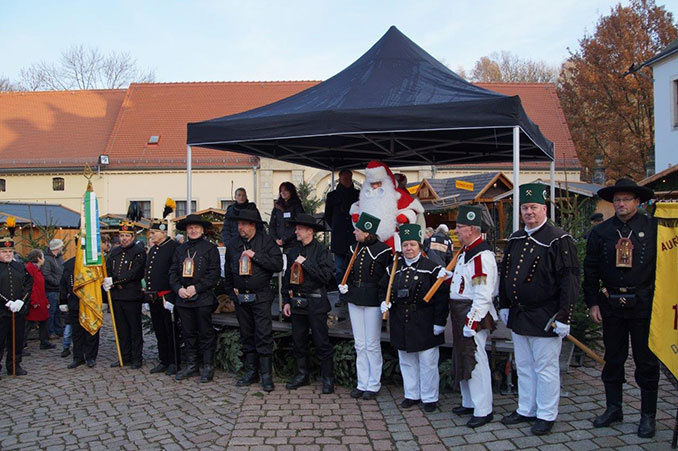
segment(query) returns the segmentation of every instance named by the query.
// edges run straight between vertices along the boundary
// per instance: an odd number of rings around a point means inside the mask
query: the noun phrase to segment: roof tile
[[[185,168],[187,123],[200,121],[245,111],[282,99],[315,85],[318,81],[276,81],[272,82],[225,82],[147,83],[131,84],[127,90],[60,91],[0,93],[0,168],[51,168],[81,166],[86,163],[95,164],[100,153],[109,154],[110,168]],[[507,95],[519,95],[527,114],[540,128],[546,137],[555,143],[558,166],[579,167],[577,156],[554,85],[531,83],[506,84],[502,83],[478,83],[483,87]],[[192,154],[194,167],[230,167],[256,164],[256,157],[195,147]],[[152,135],[160,136],[158,144],[148,144]]]
[[[96,163],[98,155],[102,154],[127,90],[91,90],[85,91],[15,92],[0,92],[0,167],[10,168],[25,167],[49,167],[82,166],[87,163],[92,164]]]

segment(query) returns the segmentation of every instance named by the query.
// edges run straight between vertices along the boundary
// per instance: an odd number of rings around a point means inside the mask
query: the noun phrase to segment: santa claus
[[[388,166],[382,162],[370,161],[365,171],[366,180],[361,189],[358,202],[353,204],[350,211],[354,224],[358,219],[359,215],[365,212],[377,217],[381,220],[376,233],[380,240],[394,248],[394,237],[400,224],[416,223],[418,214],[423,214],[424,210],[419,200],[414,198],[405,189],[397,189],[395,177]]]

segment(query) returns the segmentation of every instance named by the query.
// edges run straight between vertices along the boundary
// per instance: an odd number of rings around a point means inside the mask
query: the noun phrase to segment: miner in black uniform
[[[113,308],[123,364],[130,364],[133,369],[139,369],[142,365],[142,348],[143,344],[141,314],[141,309],[144,298],[142,287],[146,257],[144,246],[136,241],[135,226],[134,221],[126,220],[120,223],[119,232],[120,246],[112,249],[106,261],[107,276],[102,285],[104,290],[110,292],[112,300]],[[110,367],[117,367],[121,364],[117,361],[112,363]]]
[[[606,396],[606,411],[594,420],[594,427],[605,427],[623,419],[622,406],[622,386],[625,381],[624,365],[628,356],[628,345],[630,336],[636,368],[635,379],[641,390],[641,415],[638,437],[648,438],[654,436],[659,372],[658,360],[648,347],[648,342],[655,277],[657,226],[656,220],[638,211],[639,205],[651,199],[654,193],[650,189],[639,186],[630,179],[619,179],[615,185],[598,190],[598,196],[614,205],[615,215],[592,229],[589,236],[584,264],[584,299],[590,310],[590,316],[598,324],[602,323],[605,352],[605,364],[602,373]]]
[[[220,280],[220,257],[218,248],[205,237],[205,230],[211,227],[211,223],[198,215],[191,214],[177,223],[177,230],[186,230],[187,240],[178,246],[174,254],[173,263],[170,270],[170,285],[176,296],[176,308],[179,314],[186,352],[185,357],[186,364],[175,376],[175,380],[182,380],[199,373],[201,382],[210,382],[214,375],[214,355],[216,347],[216,335],[212,322],[212,313],[217,302],[214,290]],[[202,364],[199,372],[199,360]]]
[[[259,229],[263,223],[257,209],[242,209],[234,211],[228,220],[236,222],[239,236],[231,239],[227,248],[224,266],[225,288],[235,305],[240,333],[242,350],[246,360],[246,373],[236,382],[237,387],[249,385],[259,380],[258,367],[261,366],[262,385],[264,390],[270,393],[274,388],[272,377],[272,361],[273,347],[271,305],[275,297],[270,284],[273,274],[282,270],[283,261],[280,249],[272,238]]]
[[[322,230],[322,226],[317,224],[312,215],[301,213],[289,223],[295,227],[295,232],[298,242],[287,254],[287,267],[283,279],[283,290],[285,302],[283,310],[284,316],[291,317],[294,348],[294,354],[297,364],[297,373],[285,387],[292,390],[309,383],[308,354],[308,331],[310,326],[313,342],[316,348],[317,356],[321,363],[322,390],[323,394],[329,394],[334,392],[333,375],[333,361],[334,349],[329,340],[327,320],[327,313],[331,310],[327,294],[326,287],[332,279],[334,267],[329,249],[317,241],[314,236],[316,232]]]
[[[86,363],[89,368],[95,367],[99,348],[100,338],[100,329],[93,335],[81,326],[79,319],[80,298],[73,291],[75,258],[73,257],[64,263],[63,271],[60,283],[59,300],[61,306],[67,305],[67,321],[72,327],[73,351],[73,359],[68,368],[73,369]]]
[[[383,301],[380,306],[382,313],[389,311],[391,345],[398,350],[399,363],[404,385],[404,398],[400,407],[409,408],[422,402],[424,411],[431,413],[436,409],[439,398],[439,345],[444,344],[444,331],[449,311],[446,290],[441,288],[433,296],[429,303],[423,299],[440,274],[442,266],[436,264],[422,254],[423,231],[419,224],[401,224],[399,230],[399,236],[402,243],[402,254],[399,258],[392,286],[390,298],[386,298],[387,288],[392,267],[388,267],[381,284]]]
[[[375,398],[381,387],[382,360],[381,343],[382,315],[380,311],[379,284],[392,260],[391,248],[377,239],[376,231],[380,223],[380,219],[367,213],[363,212],[356,223],[354,233],[359,247],[346,285],[339,285],[339,290],[347,300],[356,353],[357,387],[350,393],[350,397],[371,400]],[[356,252],[354,244],[350,248],[351,256]]]
[[[169,273],[175,251],[179,244],[168,236],[167,229],[168,224],[166,219],[154,219],[151,223],[149,234],[150,241],[153,245],[147,255],[144,279],[146,283],[145,290],[146,300],[149,304],[151,319],[158,346],[159,364],[150,370],[151,374],[163,372],[168,375],[174,375],[178,369],[179,360],[178,349],[174,348],[178,341],[178,325],[174,317],[174,311],[175,296],[170,286],[169,279]]]
[[[518,410],[502,418],[502,424],[511,425],[527,421],[536,421],[530,431],[536,435],[543,435],[550,432],[557,417],[560,394],[560,378],[559,357],[563,338],[569,334],[571,318],[578,293],[579,266],[576,249],[572,237],[562,230],[548,223],[546,213],[546,192],[543,185],[537,184],[520,185],[520,209],[525,228],[513,233],[507,242],[501,268],[499,295],[500,303],[499,317],[512,330],[519,391]]]
[[[14,260],[14,241],[12,235],[6,235],[0,238],[0,364],[2,360],[2,353],[7,351],[6,362],[6,368],[7,374],[11,375],[13,370],[12,354],[12,344],[14,344],[15,362],[15,375],[20,376],[26,375],[27,371],[21,367],[25,321],[29,306],[29,300],[32,289],[33,279],[23,264]],[[14,336],[12,336],[12,324],[14,320]]]

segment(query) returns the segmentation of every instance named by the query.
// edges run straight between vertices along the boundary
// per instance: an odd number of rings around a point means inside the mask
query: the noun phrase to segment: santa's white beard
[[[364,185],[360,192],[359,199],[360,212],[366,212],[380,219],[381,221],[376,233],[380,240],[384,241],[393,236],[396,229],[397,204],[398,194],[394,187],[386,183],[374,190],[368,185]]]

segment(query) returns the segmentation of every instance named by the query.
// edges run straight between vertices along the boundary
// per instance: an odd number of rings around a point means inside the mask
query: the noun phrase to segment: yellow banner
[[[655,215],[658,220],[657,247],[655,290],[652,308],[649,341],[649,347],[674,376],[678,378],[678,297],[675,284],[678,271],[678,204],[674,203],[658,203]]]
[[[102,299],[102,295],[101,284],[104,278],[104,273],[102,265],[90,266],[84,266],[84,254],[79,237],[76,241],[76,251],[74,271],[73,292],[77,295],[80,300],[79,305],[79,324],[93,336],[103,324]]]
[[[473,191],[474,189],[474,185],[472,182],[468,182],[459,180],[455,180],[455,187],[462,190]]]

